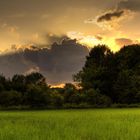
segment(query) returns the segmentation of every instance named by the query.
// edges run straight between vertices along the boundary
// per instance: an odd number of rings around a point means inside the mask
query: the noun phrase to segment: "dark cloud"
[[[123,9],[135,11],[140,11],[140,0],[124,0],[120,2],[119,3],[117,7],[119,8],[117,9]]]
[[[7,76],[11,76],[16,73],[27,73],[35,70],[39,71],[46,76],[48,82],[52,84],[57,84],[65,82],[69,82],[72,81],[72,75],[76,73],[81,69],[84,64],[85,60],[85,57],[88,53],[88,49],[85,47],[77,43],[76,40],[64,39],[60,44],[56,43],[53,43],[50,49],[46,48],[34,47],[27,48],[21,51],[17,51],[11,54],[7,54],[2,56],[0,56],[0,72]]]
[[[116,44],[120,46],[121,47],[126,46],[124,45],[129,45],[138,43],[138,41],[137,40],[133,40],[126,38],[118,38],[116,39],[115,40]]]
[[[97,22],[111,21],[113,18],[121,18],[119,17],[123,16],[124,12],[123,10],[119,11],[118,11],[114,10],[116,11],[111,11],[104,14],[98,17]]]
[[[140,11],[140,0],[123,0],[121,1],[117,4],[115,9],[111,11],[107,12],[102,15],[98,17],[97,22],[111,21],[113,18],[119,18],[123,16],[126,10],[134,12]]]
[[[23,73],[27,70],[31,68],[29,67],[35,67],[35,63],[34,65],[31,61],[26,60],[25,56],[24,58],[24,53],[22,52],[18,53],[19,52],[15,53],[2,55],[0,57],[0,73],[4,73],[3,74],[8,77],[14,75],[15,73],[20,74],[18,73]]]

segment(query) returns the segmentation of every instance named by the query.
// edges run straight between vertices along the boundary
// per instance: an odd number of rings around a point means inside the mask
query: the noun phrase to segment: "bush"
[[[91,105],[99,107],[106,107],[110,106],[112,102],[110,98],[107,96],[103,95],[99,93],[99,90],[90,89],[86,91],[85,90],[85,95],[86,97],[85,98],[86,102],[90,104]]]
[[[22,94],[19,92],[15,91],[11,90],[13,91],[2,91],[0,94],[0,105],[3,106],[17,106],[21,104],[22,100]]]

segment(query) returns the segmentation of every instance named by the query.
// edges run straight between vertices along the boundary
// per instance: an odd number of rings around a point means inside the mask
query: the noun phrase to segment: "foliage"
[[[100,92],[100,94],[110,97],[112,99],[113,103],[120,103],[127,104],[140,103],[140,73],[140,45],[134,45],[126,46],[116,53],[112,53],[107,47],[103,45],[99,45],[99,46],[94,47],[90,52],[88,57],[87,58],[85,65],[81,71],[77,74],[74,76],[74,80],[78,82],[82,86],[83,90],[87,90],[92,89],[101,91]]]
[[[89,52],[89,56],[87,56],[85,64],[82,70],[74,76],[74,80],[80,85],[80,88],[70,83],[65,84],[64,88],[51,88],[46,82],[46,78],[41,74],[37,72],[26,75],[20,75],[16,74],[10,79],[5,78],[3,75],[0,75],[0,107],[23,106],[28,106],[31,108],[80,108],[85,107],[83,108],[94,107],[110,107],[113,103],[116,107],[116,104],[123,106],[139,104],[140,102],[140,45],[134,45],[126,46],[116,53],[111,52],[107,46],[103,45],[97,45]]]

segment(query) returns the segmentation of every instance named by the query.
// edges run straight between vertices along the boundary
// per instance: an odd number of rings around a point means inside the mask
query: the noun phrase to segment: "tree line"
[[[113,53],[107,46],[103,45],[100,45],[93,47],[86,58],[86,62],[81,71],[73,76],[73,78],[77,86],[71,83],[67,83],[63,88],[51,88],[46,82],[46,78],[41,74],[37,72],[26,75],[21,75],[17,74],[10,78],[6,78],[2,75],[0,75],[0,106],[3,108],[17,107],[26,108],[79,108],[102,107],[120,106],[139,105],[140,103],[140,45],[133,45],[125,46],[117,52]]]

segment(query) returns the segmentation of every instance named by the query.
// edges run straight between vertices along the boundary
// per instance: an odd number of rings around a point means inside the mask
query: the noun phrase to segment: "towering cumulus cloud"
[[[76,43],[76,40],[64,39],[60,44],[56,43],[53,43],[49,49],[44,47],[45,48],[35,47],[33,46],[29,48],[25,48],[24,50],[20,50],[15,52],[11,54],[7,54],[2,56],[0,56],[0,72],[7,76],[11,76],[16,73],[28,73],[34,71],[38,71],[45,75],[48,82],[48,83],[53,84],[57,84],[65,82],[69,82],[72,81],[72,75],[79,71],[82,67],[83,66],[85,61],[85,57],[88,53],[88,49],[80,44]]]

